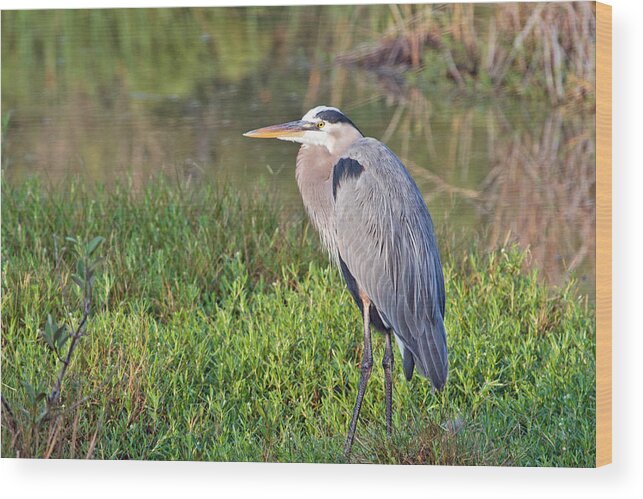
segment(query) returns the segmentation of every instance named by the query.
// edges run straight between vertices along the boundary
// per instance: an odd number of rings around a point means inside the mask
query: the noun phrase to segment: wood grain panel
[[[601,466],[612,462],[612,349],[611,338],[612,316],[612,230],[611,224],[612,158],[611,144],[612,132],[612,37],[611,6],[596,2],[596,199],[596,378],[596,465]]]

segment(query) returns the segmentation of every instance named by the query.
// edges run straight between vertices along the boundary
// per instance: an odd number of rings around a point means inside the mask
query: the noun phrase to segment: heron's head
[[[243,136],[257,138],[275,138],[310,145],[324,146],[333,154],[339,154],[362,135],[358,128],[338,108],[323,106],[318,106],[309,111],[299,120],[265,127],[247,132]]]

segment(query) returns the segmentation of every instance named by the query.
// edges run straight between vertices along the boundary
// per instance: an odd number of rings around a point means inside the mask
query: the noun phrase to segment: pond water
[[[448,84],[438,85],[423,72],[367,71],[338,64],[335,57],[376,39],[387,7],[358,7],[310,7],[2,12],[2,164],[4,181],[17,182],[34,173],[59,186],[72,177],[108,183],[129,177],[136,190],[158,171],[196,182],[229,181],[245,195],[251,195],[260,181],[278,197],[288,215],[304,216],[293,175],[297,145],[278,141],[250,140],[241,135],[248,130],[301,117],[309,108],[321,104],[339,106],[366,134],[385,141],[408,167],[426,198],[439,237],[451,246],[471,247],[472,241],[485,251],[513,241],[530,250],[533,263],[552,284],[563,284],[572,272],[593,301],[595,235],[595,164],[594,113],[571,106],[552,107],[548,102],[495,97],[488,92],[461,94]]]

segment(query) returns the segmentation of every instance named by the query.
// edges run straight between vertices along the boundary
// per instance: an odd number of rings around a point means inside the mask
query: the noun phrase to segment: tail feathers
[[[417,368],[419,374],[430,379],[434,388],[439,391],[443,389],[446,383],[448,372],[448,365],[446,335],[442,319],[439,319],[431,324],[428,331],[418,336],[411,349],[405,349],[403,365],[406,378],[410,381],[413,371],[413,367]]]

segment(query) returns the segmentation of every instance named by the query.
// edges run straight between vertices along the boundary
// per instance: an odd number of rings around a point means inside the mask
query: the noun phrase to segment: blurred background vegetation
[[[2,18],[2,166],[6,181],[37,174],[55,186],[71,175],[107,183],[129,176],[138,190],[158,171],[180,179],[229,180],[246,196],[260,176],[268,179],[268,188],[280,198],[286,215],[302,213],[293,177],[294,149],[283,144],[247,141],[240,133],[258,126],[296,118],[318,103],[341,107],[365,133],[385,140],[411,169],[438,224],[448,226],[450,235],[463,247],[475,239],[490,250],[506,240],[531,249],[535,263],[553,284],[561,284],[575,271],[587,292],[594,294],[594,68],[595,14],[591,2],[568,3],[392,5],[167,9],[4,11]]]

